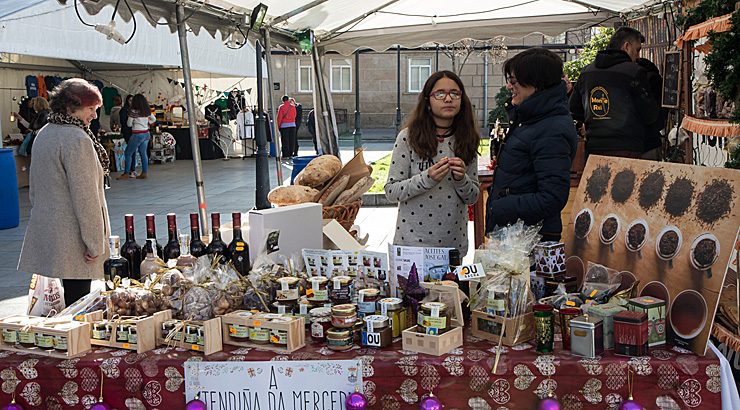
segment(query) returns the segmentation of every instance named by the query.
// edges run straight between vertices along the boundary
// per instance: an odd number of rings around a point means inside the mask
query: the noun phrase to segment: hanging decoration
[[[22,406],[15,401],[15,390],[13,390],[11,400],[12,401],[8,404],[3,406],[0,410],[24,410],[23,406]]]
[[[555,396],[554,391],[553,385],[548,383],[547,386],[547,396],[538,403],[537,410],[561,410],[561,405]],[[550,376],[548,376],[546,380],[550,381]]]
[[[627,400],[621,402],[617,410],[641,410],[644,408],[638,402],[633,399],[634,373],[631,367],[629,367],[627,376],[628,394]]]
[[[506,59],[508,55],[508,49],[505,43],[505,38],[502,36],[497,36],[497,37],[490,39],[485,42],[486,49],[482,53],[481,51],[481,56],[487,54],[491,63],[495,65],[503,63]]]
[[[438,398],[439,397],[434,396],[432,392],[430,392],[429,395],[423,398],[420,403],[420,410],[440,410],[444,407],[442,403]]]
[[[195,398],[187,403],[185,407],[185,410],[207,410],[207,407],[205,403],[199,399],[199,394],[196,394]]]
[[[367,397],[356,388],[355,391],[348,396],[345,401],[345,406],[346,410],[363,410],[367,409],[368,403]]]
[[[110,410],[113,408],[109,404],[105,402],[103,397],[104,379],[104,375],[101,368],[100,377],[101,375],[100,386],[100,394],[97,402],[91,406],[90,410]]]

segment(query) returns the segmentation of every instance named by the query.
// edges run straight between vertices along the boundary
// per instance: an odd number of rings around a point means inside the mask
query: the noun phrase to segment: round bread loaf
[[[280,206],[290,205],[311,202],[315,201],[319,193],[317,190],[306,186],[294,185],[289,186],[279,186],[270,191],[268,195],[268,201],[275,205]]]
[[[331,155],[322,155],[310,161],[302,171],[296,176],[295,183],[299,185],[307,186],[315,188],[319,187],[331,179],[341,170],[342,166],[341,160],[335,156]]]

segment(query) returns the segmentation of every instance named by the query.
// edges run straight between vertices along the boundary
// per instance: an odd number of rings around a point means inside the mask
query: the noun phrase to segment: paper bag
[[[62,284],[61,279],[57,278],[50,278],[37,274],[33,274],[31,280],[29,288],[28,307],[28,315],[33,316],[47,316],[53,310],[58,313],[65,309],[64,295],[64,290]]]

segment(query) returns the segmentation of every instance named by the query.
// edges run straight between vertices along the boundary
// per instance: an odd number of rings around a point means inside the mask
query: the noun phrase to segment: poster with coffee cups
[[[735,242],[740,234],[740,210],[738,198],[740,187],[740,173],[736,170],[591,155],[587,163],[572,208],[566,245],[569,273],[573,266],[594,262],[622,272],[622,287],[638,280],[638,296],[649,296],[666,300],[668,332],[674,344],[704,355],[725,277],[734,267],[729,264]]]

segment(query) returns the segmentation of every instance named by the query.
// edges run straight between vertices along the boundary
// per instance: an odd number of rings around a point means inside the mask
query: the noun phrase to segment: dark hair
[[[144,117],[149,116],[151,112],[150,109],[149,104],[146,98],[143,94],[136,94],[133,98],[132,103],[130,108],[133,115],[130,116],[137,116]]]
[[[480,136],[476,126],[471,103],[465,91],[464,85],[458,76],[453,72],[444,70],[433,73],[427,80],[418,98],[416,106],[407,119],[405,126],[408,130],[409,145],[423,159],[430,160],[436,155],[438,146],[435,122],[430,109],[429,99],[435,85],[441,78],[448,78],[454,81],[462,93],[460,110],[453,120],[452,128],[455,136],[455,144],[454,149],[455,155],[468,164],[475,160],[480,142]]]
[[[120,95],[115,95],[112,100],[113,102],[113,106],[120,106],[122,103],[122,99]]]
[[[618,28],[612,36],[608,45],[608,49],[621,49],[625,42],[638,43],[645,43],[645,37],[637,30],[633,28],[627,26],[623,26]]]
[[[72,78],[63,81],[49,93],[51,110],[56,113],[60,113],[65,114],[79,109],[85,107],[97,105],[98,106],[102,104],[102,97],[99,90],[96,86],[85,80],[80,78]]]
[[[561,82],[563,75],[563,61],[558,55],[544,48],[530,48],[514,56],[506,61],[503,68],[504,73],[507,77],[512,74],[516,77],[516,81],[525,86],[532,86],[538,91],[549,88]]]
[[[127,108],[130,108],[130,100],[132,100],[134,95],[128,94],[125,99],[124,101],[124,105],[123,106]]]
[[[285,94],[282,98],[283,103],[284,102],[289,100],[289,97],[286,95]]]

